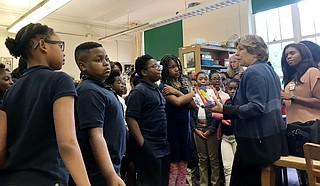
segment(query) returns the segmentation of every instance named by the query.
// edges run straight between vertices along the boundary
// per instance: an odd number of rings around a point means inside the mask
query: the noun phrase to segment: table
[[[271,165],[264,167],[261,172],[261,186],[275,186],[276,184],[276,176],[280,174],[280,171],[281,167],[292,168],[298,169],[301,170],[306,170],[306,163],[305,158],[298,157],[294,156],[281,156],[279,160],[276,161]],[[320,167],[320,161],[316,161],[314,162],[315,166]]]

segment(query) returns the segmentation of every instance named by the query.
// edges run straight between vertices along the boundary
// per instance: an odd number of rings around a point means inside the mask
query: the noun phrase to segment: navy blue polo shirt
[[[106,140],[109,152],[115,171],[120,173],[120,164],[125,151],[126,131],[122,106],[115,92],[111,88],[100,81],[85,75],[83,80],[77,87],[78,98],[76,104],[78,130],[77,133],[78,139],[90,180],[91,180],[98,175],[102,176],[99,168],[93,156],[91,147],[89,142],[89,138],[85,129],[94,128],[103,128],[104,139]]]
[[[53,105],[56,100],[65,96],[76,96],[75,88],[72,80],[70,76],[63,72],[56,72],[52,69],[46,66],[35,66],[27,69],[19,80],[8,90],[4,96],[3,109],[7,114],[8,130],[7,142],[8,156],[7,160],[4,166],[0,171],[0,185],[30,185],[34,186],[53,185],[56,183],[63,186],[67,185],[69,175],[59,154],[57,143],[53,115]]]
[[[144,80],[140,80],[140,82],[130,93],[127,98],[127,105],[126,116],[131,117],[136,119],[139,125],[142,134],[144,138],[150,146],[152,152],[155,157],[162,157],[170,154],[170,151],[167,139],[167,120],[166,116],[165,107],[166,102],[165,99],[157,86],[150,84]]]

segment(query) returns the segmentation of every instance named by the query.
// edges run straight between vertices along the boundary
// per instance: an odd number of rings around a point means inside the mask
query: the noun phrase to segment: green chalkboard
[[[172,54],[178,56],[179,56],[178,49],[178,48],[183,46],[183,40],[182,21],[178,21],[178,22],[173,23],[163,26],[149,30],[144,32],[144,38],[145,54],[149,54],[155,58],[156,60],[160,60],[164,55],[168,54]]]
[[[299,2],[300,0],[252,0],[252,12],[253,14],[272,9],[287,5]]]

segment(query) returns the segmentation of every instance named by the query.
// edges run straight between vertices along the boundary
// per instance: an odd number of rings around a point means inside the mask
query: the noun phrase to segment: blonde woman
[[[234,55],[230,57],[229,60],[229,65],[227,71],[227,75],[228,73],[229,78],[233,78],[234,75],[240,73],[242,73],[244,70],[245,69],[241,66],[240,65],[238,60],[237,59],[236,55]]]

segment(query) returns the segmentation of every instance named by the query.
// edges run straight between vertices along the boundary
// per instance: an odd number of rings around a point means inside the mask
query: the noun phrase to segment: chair
[[[314,164],[314,160],[316,161],[320,161],[320,146],[319,144],[311,143],[305,143],[304,146],[304,151],[307,168],[308,177],[309,185],[312,186],[320,186],[320,167],[316,167]]]

